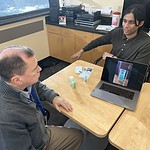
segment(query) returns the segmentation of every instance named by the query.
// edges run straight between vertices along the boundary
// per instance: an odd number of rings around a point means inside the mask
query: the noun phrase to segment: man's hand
[[[56,96],[53,101],[53,103],[56,108],[60,113],[61,111],[60,106],[61,108],[61,106],[67,110],[68,112],[72,112],[73,110],[72,106],[69,102],[62,98],[58,96]]]

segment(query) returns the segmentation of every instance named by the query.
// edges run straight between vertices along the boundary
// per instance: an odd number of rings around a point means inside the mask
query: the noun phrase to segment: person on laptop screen
[[[132,65],[134,64],[121,61],[118,61],[117,65],[113,79],[113,83],[119,84],[123,86],[127,86],[128,84],[130,75],[132,70]]]
[[[103,53],[102,58],[103,60],[107,57],[114,57],[129,60],[148,64],[150,60],[150,37],[144,32],[142,27],[144,23],[145,19],[145,9],[140,5],[136,4],[127,8],[124,14],[123,18],[122,27],[118,27],[112,30],[105,35],[98,38],[92,41],[88,44],[82,49],[70,57],[73,60],[79,59],[83,52],[85,52],[102,45],[111,44],[113,45],[112,49],[110,53],[106,52]]]

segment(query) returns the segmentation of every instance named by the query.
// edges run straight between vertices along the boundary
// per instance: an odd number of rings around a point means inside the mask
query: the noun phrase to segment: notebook
[[[146,77],[148,70],[148,65],[146,64],[138,63],[124,60],[120,59],[113,58],[107,57],[105,61],[105,62],[101,78],[100,82],[97,85],[92,92],[90,95],[98,98],[128,109],[130,110],[134,110],[136,107],[139,96],[142,86],[143,83]]]

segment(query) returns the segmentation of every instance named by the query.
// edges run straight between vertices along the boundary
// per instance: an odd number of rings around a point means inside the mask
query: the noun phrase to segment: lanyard
[[[31,89],[31,94],[36,102],[37,105],[41,111],[44,117],[45,116],[47,115],[47,114],[43,107],[42,106],[39,99],[36,94],[34,90],[33,85]]]
[[[36,102],[37,105],[41,111],[44,117],[45,123],[45,127],[48,127],[47,122],[47,113],[42,106],[39,99],[36,94],[34,90],[33,85],[31,89],[31,94]]]

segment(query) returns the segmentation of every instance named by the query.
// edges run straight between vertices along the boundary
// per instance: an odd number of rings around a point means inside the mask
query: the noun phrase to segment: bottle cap
[[[114,15],[120,15],[122,13],[118,12],[113,12]]]
[[[75,78],[73,76],[69,76],[70,81],[71,80]]]

